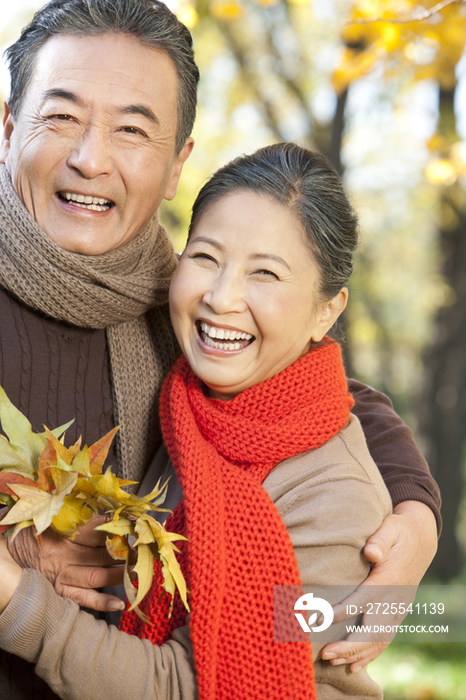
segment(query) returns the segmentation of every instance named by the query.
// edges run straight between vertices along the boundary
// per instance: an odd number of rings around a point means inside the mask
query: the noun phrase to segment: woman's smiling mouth
[[[212,348],[229,352],[241,350],[249,345],[255,340],[254,336],[243,331],[235,330],[228,328],[222,328],[210,325],[204,321],[199,320],[195,323],[200,338],[204,344]]]

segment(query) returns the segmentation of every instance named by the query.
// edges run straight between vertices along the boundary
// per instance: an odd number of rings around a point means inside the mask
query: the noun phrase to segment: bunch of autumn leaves
[[[138,606],[151,587],[154,571],[154,559],[162,563],[163,589],[173,596],[177,587],[184,604],[188,610],[185,581],[175,555],[178,550],[173,542],[185,538],[169,531],[150,515],[151,511],[168,511],[160,507],[165,500],[167,484],[160,486],[160,481],[151,493],[144,497],[139,497],[124,491],[121,487],[135,482],[118,479],[108,467],[103,473],[103,466],[118,426],[90,447],[81,447],[81,440],[67,449],[63,441],[64,433],[73,421],[53,430],[46,428],[44,433],[35,433],[26,417],[11,403],[0,386],[0,420],[6,437],[0,434],[0,504],[8,507],[6,514],[0,518],[0,532],[13,539],[24,528],[31,527],[40,544],[42,534],[49,526],[59,534],[73,540],[78,532],[78,527],[87,524],[94,517],[105,514],[108,520],[96,528],[108,533],[106,542],[107,550],[114,559],[125,561],[124,582],[126,594],[131,607],[143,620],[148,621]],[[137,589],[132,583],[131,572],[137,575],[138,583]],[[135,567],[129,567],[136,557]]]

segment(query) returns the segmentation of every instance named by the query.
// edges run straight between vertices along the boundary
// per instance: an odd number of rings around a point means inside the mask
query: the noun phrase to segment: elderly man
[[[0,188],[0,381],[10,398],[37,428],[58,425],[77,418],[67,437],[70,441],[82,434],[89,444],[120,422],[122,426],[112,457],[120,476],[140,481],[161,440],[156,409],[162,380],[178,353],[166,306],[168,284],[177,259],[156,214],[162,200],[174,198],[183,165],[191,152],[198,77],[189,32],[163,4],[152,0],[53,0],[40,11],[8,52],[12,92],[5,109]],[[436,541],[434,512],[438,516],[438,493],[408,431],[393,413],[384,397],[355,382],[350,383],[372,453],[390,489],[396,510],[366,548],[366,554],[377,563],[370,583],[417,583],[433,557]],[[33,564],[54,582],[57,592],[104,611],[122,607],[116,599],[90,590],[93,586],[114,584],[115,570],[94,568],[104,561],[101,547],[91,549],[59,540],[52,533],[45,537],[40,562],[29,540],[20,543],[15,555],[24,566]],[[57,697],[34,672],[34,663],[45,679],[58,673],[46,651],[18,648],[17,643],[1,635],[0,644],[29,661],[1,652],[0,697],[4,700],[50,699]],[[188,697],[194,684],[190,675],[189,645],[182,636],[163,656],[150,657],[151,675],[166,672],[159,684],[160,697]],[[353,661],[353,670],[379,653],[372,645],[352,645],[350,650],[334,644],[328,647],[329,658]],[[23,577],[8,611],[29,598]],[[133,697],[159,697],[143,690],[152,681],[144,677]],[[59,697],[74,697],[64,674]],[[93,685],[81,697],[98,697]],[[92,536],[82,542],[95,544]]]

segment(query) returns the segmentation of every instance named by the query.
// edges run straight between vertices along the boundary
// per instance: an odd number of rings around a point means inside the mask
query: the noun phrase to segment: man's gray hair
[[[20,110],[23,99],[33,74],[36,57],[40,49],[51,36],[62,34],[94,36],[108,32],[131,34],[145,45],[165,52],[172,60],[178,74],[178,116],[176,147],[179,153],[192,130],[195,118],[199,72],[195,62],[190,32],[165,5],[157,0],[52,0],[35,14],[34,18],[22,31],[20,38],[5,51],[11,80],[11,93],[8,103],[11,114],[16,117]]]

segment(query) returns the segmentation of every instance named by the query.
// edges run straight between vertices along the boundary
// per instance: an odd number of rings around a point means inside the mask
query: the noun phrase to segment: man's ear
[[[4,102],[3,130],[3,135],[0,144],[0,162],[4,163],[6,159],[8,153],[10,149],[11,136],[14,129],[14,125],[13,118],[10,112],[9,107],[7,102]]]
[[[336,321],[347,305],[348,295],[348,289],[344,287],[331,299],[323,304],[322,308],[320,309],[319,316],[314,327],[311,338],[315,342],[320,342]]]
[[[164,199],[171,200],[175,197],[183,166],[185,162],[191,153],[194,146],[194,139],[189,136],[186,140],[184,145],[175,160],[171,177],[165,192]]]

